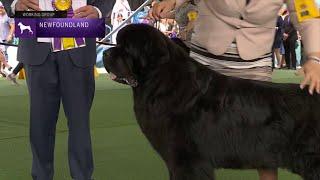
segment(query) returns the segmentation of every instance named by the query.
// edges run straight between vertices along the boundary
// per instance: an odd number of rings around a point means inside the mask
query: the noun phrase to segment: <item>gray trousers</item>
[[[25,64],[30,100],[30,140],[33,157],[32,170],[32,176],[34,180],[52,180],[54,172],[54,151],[56,127],[61,101],[68,121],[69,134],[68,141],[68,151],[70,171],[73,179],[80,180],[90,180],[93,172],[93,163],[91,139],[90,135],[89,118],[90,110],[94,96],[95,86],[93,66],[82,68],[74,65],[67,52],[50,53],[46,61],[40,65],[31,65]]]

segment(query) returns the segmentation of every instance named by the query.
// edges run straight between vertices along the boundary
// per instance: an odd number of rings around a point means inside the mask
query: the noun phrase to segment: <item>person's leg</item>
[[[59,87],[60,83],[58,77],[57,66],[53,55],[50,55],[43,65],[34,66],[30,65],[25,65],[30,99],[30,140],[33,157],[32,166],[32,176],[34,180],[52,180],[54,171],[54,150],[56,126],[60,105],[60,92]]]
[[[296,50],[296,39],[291,39],[290,42],[290,48],[289,46],[290,50],[291,66],[290,68],[292,69],[296,69],[297,58],[295,48]]]
[[[281,68],[281,64],[282,66],[281,61],[282,58],[280,52],[280,48],[276,48],[275,51],[275,55],[277,60],[277,64],[278,68]]]
[[[0,63],[3,63],[5,61],[5,57],[3,52],[0,50]]]
[[[0,69],[1,73],[3,69],[4,69],[5,65],[4,62],[5,64],[5,58],[4,54],[0,49]],[[4,66],[4,67],[2,67],[2,63]]]
[[[303,66],[307,59],[306,60],[307,57],[304,50],[304,45],[302,41],[301,42],[301,57],[300,66]]]
[[[90,180],[93,173],[93,160],[90,130],[90,123],[89,121],[90,111],[94,95],[95,88],[94,73],[94,69],[93,65],[85,68],[78,67],[73,64],[68,53],[66,52],[58,53],[59,59],[59,70],[61,83],[62,101],[65,113],[68,120],[69,136],[68,140],[69,150],[68,149],[70,170],[72,178],[76,180]]]
[[[278,174],[277,170],[271,169],[273,170],[269,169],[258,169],[259,179],[262,180],[277,180],[278,178]]]
[[[297,67],[300,67],[301,65],[301,60],[302,56],[301,51],[301,41],[299,41],[301,40],[297,41],[297,46],[295,50],[297,57]]]
[[[284,43],[282,40],[280,47],[280,52],[281,58],[280,65],[281,63],[281,68],[285,66],[286,65],[285,62],[285,54]]]
[[[20,72],[23,67],[23,63],[19,62],[18,64],[14,69],[12,73],[7,76],[7,79],[11,81],[13,84],[18,85],[19,85],[17,81],[16,82],[16,77],[19,72]]]
[[[281,57],[280,65],[281,63],[281,68],[286,66],[285,61],[285,56],[283,54]]]
[[[290,46],[289,39],[285,40],[287,41],[284,41],[285,56],[286,68],[288,68],[288,70],[291,66],[291,61],[290,54],[291,56],[290,51]]]
[[[276,63],[275,60],[276,62],[275,53],[275,49],[273,49],[272,52],[272,70],[276,67]]]
[[[0,63],[3,63],[4,67],[10,70],[11,66],[7,63],[6,58],[4,52],[3,53],[0,49]]]
[[[23,63],[19,62],[18,64],[14,69],[12,73],[16,75],[18,74],[23,67]]]
[[[2,62],[0,60],[0,74],[2,77],[6,77],[6,76],[2,71]]]
[[[277,180],[278,178],[278,173],[276,169],[258,169],[258,172],[260,180]],[[280,68],[282,67],[283,59],[281,58],[280,49],[281,48],[278,48],[274,50],[274,51],[276,55],[277,60],[279,64],[278,67]],[[270,73],[267,69],[266,67],[264,72],[261,73],[265,74],[269,74]],[[245,69],[243,73],[245,73],[246,70]],[[270,79],[269,81],[270,83],[272,79]]]

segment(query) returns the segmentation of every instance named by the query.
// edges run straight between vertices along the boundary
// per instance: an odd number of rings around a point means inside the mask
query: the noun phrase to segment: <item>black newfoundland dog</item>
[[[105,67],[115,81],[127,84],[132,86],[134,101],[134,109],[137,120],[143,132],[153,147],[160,155],[166,163],[170,176],[170,180],[214,180],[213,170],[220,168],[245,169],[270,168],[285,168],[301,176],[306,180],[320,180],[320,100],[318,95],[310,96],[306,90],[301,90],[297,84],[281,84],[240,79],[219,74],[194,61],[183,49],[153,27],[145,25],[130,25],[119,31],[117,39],[119,45],[106,51],[104,55]]]

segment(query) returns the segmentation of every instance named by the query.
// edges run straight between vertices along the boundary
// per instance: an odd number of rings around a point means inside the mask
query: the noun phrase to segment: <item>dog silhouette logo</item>
[[[26,30],[28,30],[29,33],[33,34],[33,32],[31,28],[31,26],[24,25],[22,22],[19,22],[18,25],[20,30],[20,34],[24,34],[22,33]]]

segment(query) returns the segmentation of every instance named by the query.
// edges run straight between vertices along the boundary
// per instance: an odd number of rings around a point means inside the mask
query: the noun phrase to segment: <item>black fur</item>
[[[320,100],[318,95],[310,96],[306,90],[301,90],[297,84],[281,84],[248,80],[225,76],[210,70],[190,58],[186,52],[154,28],[146,25],[129,25],[120,31],[117,38],[118,46],[105,52],[104,60],[107,71],[116,75],[119,81],[133,84],[134,108],[137,120],[143,132],[153,147],[160,155],[167,165],[171,180],[214,180],[213,170],[220,168],[248,169],[267,168],[284,168],[300,175],[306,180],[320,180]]]

